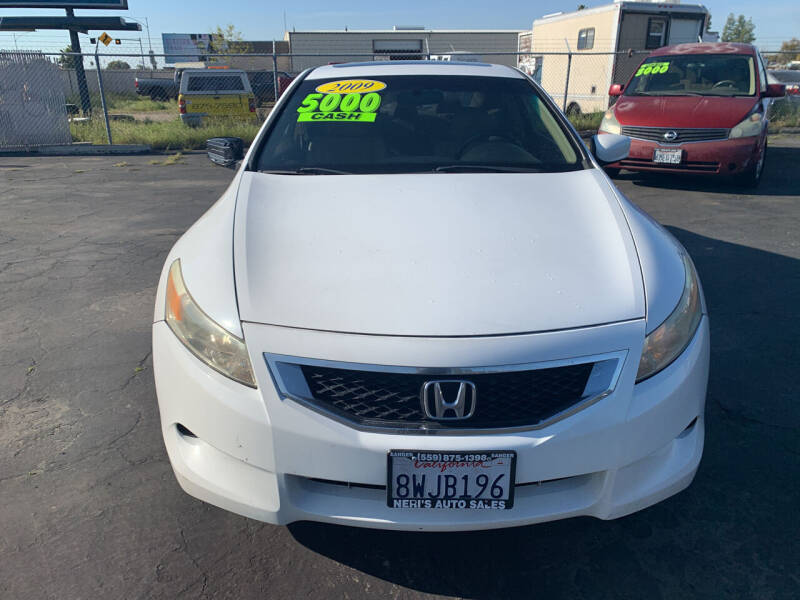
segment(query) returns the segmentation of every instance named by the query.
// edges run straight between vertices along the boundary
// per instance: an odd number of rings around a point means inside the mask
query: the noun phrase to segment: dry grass
[[[788,127],[800,127],[800,103],[794,102],[787,99],[774,103],[770,110],[770,116],[769,131],[772,133],[778,132],[781,128]]]
[[[573,125],[578,131],[587,130],[596,130],[598,129],[604,113],[602,112],[597,112],[591,113],[571,116],[567,117]]]
[[[259,124],[252,122],[243,122],[239,120],[219,120],[211,121],[199,127],[189,127],[184,125],[177,116],[174,120],[162,122],[138,121],[131,122],[119,121],[112,121],[110,125],[112,133],[112,138],[115,144],[145,144],[156,150],[189,150],[205,148],[205,143],[208,138],[229,136],[242,138],[246,144],[251,143],[258,131]],[[107,144],[104,121],[100,118],[84,123],[71,123],[71,131],[75,142],[90,142],[94,144]]]

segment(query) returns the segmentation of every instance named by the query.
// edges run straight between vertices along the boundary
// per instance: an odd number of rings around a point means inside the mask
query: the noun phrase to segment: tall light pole
[[[143,20],[147,33],[150,60],[152,69],[156,69],[157,66],[152,46],[152,41],[149,26],[149,22],[147,17],[140,18],[126,17],[130,19],[141,24]]]
[[[20,37],[29,33],[32,33],[32,31],[18,32],[12,31],[12,34],[14,42],[15,50],[19,53],[19,49],[17,41],[17,36],[19,35]]]
[[[152,43],[150,34],[148,18],[146,17],[141,19],[129,17],[125,17],[141,24],[143,19],[146,28],[148,41],[149,50],[152,54],[153,49],[152,48]]]

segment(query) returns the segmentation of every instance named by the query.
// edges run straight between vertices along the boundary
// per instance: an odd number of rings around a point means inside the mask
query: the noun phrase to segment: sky
[[[129,0],[129,11],[76,11],[77,15],[120,16],[149,22],[150,41],[144,26],[142,32],[124,32],[115,35],[124,38],[123,45],[116,47],[116,51],[138,52],[140,38],[146,52],[150,42],[155,52],[161,52],[161,32],[194,33],[208,32],[218,25],[234,24],[245,40],[283,39],[284,17],[288,28],[300,30],[331,29],[390,29],[395,25],[410,25],[441,29],[530,29],[533,20],[549,13],[575,10],[579,0],[507,0],[493,3],[486,0],[464,0],[446,2],[441,0],[405,0],[401,2],[376,2],[372,0],[352,0],[333,2],[329,0],[304,0],[300,2],[277,2],[253,0],[194,0],[190,2],[163,0]],[[728,13],[742,14],[752,18],[756,26],[757,44],[763,49],[777,49],[782,41],[800,36],[800,6],[797,0],[768,0],[758,3],[741,0],[708,0],[704,3],[712,15],[712,29],[721,31]],[[68,33],[59,30],[27,33],[0,32],[0,49],[39,49],[56,52],[68,44]],[[49,15],[64,15],[60,10],[0,9],[0,16]],[[609,1],[582,1],[589,7],[604,5]]]

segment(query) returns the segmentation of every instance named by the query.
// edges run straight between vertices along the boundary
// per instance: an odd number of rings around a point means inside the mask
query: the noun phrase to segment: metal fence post
[[[105,97],[102,77],[98,53],[98,47],[96,43],[95,52],[95,63],[97,71],[98,84],[106,130],[108,142],[109,145],[113,145],[106,102]]]
[[[272,53],[273,67],[273,76],[274,98],[274,102],[277,102],[279,93],[279,87],[277,69],[277,62],[276,43],[273,39]]]
[[[91,103],[83,62],[83,55],[81,52],[80,42],[77,29],[69,29],[70,41],[70,48],[72,52],[73,66],[75,70],[81,105],[84,116],[91,115]],[[72,8],[65,8],[67,17],[74,17],[74,12]]]
[[[569,85],[571,65],[572,59],[572,55],[571,50],[567,56],[567,62],[566,77],[564,91],[564,96],[562,109],[566,115],[567,107],[567,101]]]

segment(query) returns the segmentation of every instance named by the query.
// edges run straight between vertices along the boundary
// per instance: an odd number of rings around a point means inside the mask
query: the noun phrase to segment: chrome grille
[[[651,127],[623,126],[621,134],[632,138],[663,143],[679,144],[689,142],[711,141],[727,139],[729,130],[724,128],[685,128]],[[677,136],[671,140],[666,139],[665,136],[669,132],[674,132]]]
[[[284,398],[290,398],[325,415],[363,429],[393,430],[399,433],[483,431],[538,428],[560,419],[603,398],[613,390],[626,352],[621,351],[586,359],[580,363],[525,364],[483,368],[443,369],[382,366],[319,360],[268,354],[264,355],[279,391]],[[430,416],[430,412],[423,407],[423,387],[433,380],[439,380],[445,386],[465,380],[475,386],[476,402],[473,415],[461,420],[444,420]]]
[[[474,374],[464,377],[476,385],[479,400],[473,418],[446,423],[449,428],[492,428],[534,425],[570,407],[582,397],[593,363],[584,364],[536,370],[499,373]],[[314,400],[325,408],[338,412],[356,422],[377,425],[442,425],[437,421],[429,421],[422,412],[420,394],[423,384],[434,377],[426,375],[371,372],[303,365],[302,369]]]

